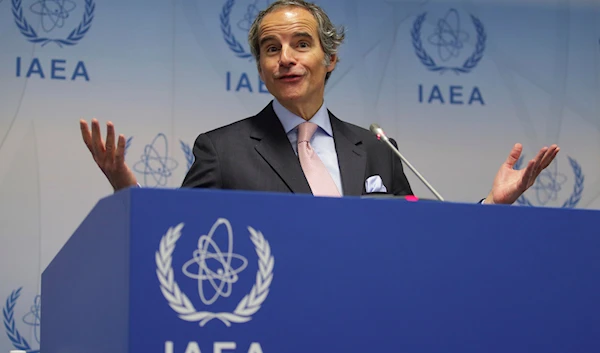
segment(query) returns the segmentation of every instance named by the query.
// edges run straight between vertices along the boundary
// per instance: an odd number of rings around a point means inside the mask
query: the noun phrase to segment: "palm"
[[[525,173],[525,169],[515,170],[504,165],[503,165],[496,176],[492,189],[493,195],[492,194],[495,203],[510,204],[514,203],[518,198],[530,185],[523,185],[523,181],[527,179]]]
[[[128,187],[137,185],[137,181],[132,171],[126,164],[124,159],[126,143],[123,135],[119,136],[115,146],[115,140],[114,125],[110,122],[107,123],[107,133],[106,142],[103,141],[100,132],[100,127],[97,119],[92,119],[92,129],[91,133],[85,120],[80,120],[80,126],[84,142],[90,151],[96,163],[105,175],[113,187],[115,191]]]
[[[545,147],[541,149],[535,158],[529,161],[527,165],[524,169],[518,170],[513,169],[514,165],[521,156],[522,148],[521,144],[515,144],[507,159],[500,168],[494,180],[492,190],[485,201],[489,203],[512,204],[530,187],[534,184],[536,179],[542,171],[552,162],[559,150],[558,146],[553,145],[549,148]]]

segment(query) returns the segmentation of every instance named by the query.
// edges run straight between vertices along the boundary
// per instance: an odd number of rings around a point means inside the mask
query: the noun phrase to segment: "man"
[[[255,116],[200,135],[194,145],[195,161],[181,186],[303,193],[325,196],[360,195],[372,191],[385,191],[397,195],[413,194],[400,162],[383,143],[379,142],[369,131],[340,120],[328,111],[324,102],[324,87],[338,60],[337,51],[344,38],[343,30],[337,30],[322,9],[315,5],[301,0],[284,0],[275,2],[257,16],[249,32],[249,42],[261,77],[269,91],[276,99]],[[98,165],[115,190],[137,185],[137,179],[124,161],[125,137],[120,134],[116,148],[114,126],[108,121],[106,143],[101,139],[99,122],[93,119],[91,133],[84,119],[80,122],[83,139]],[[521,155],[521,144],[516,144],[497,174],[485,203],[513,203],[535,180],[542,170],[548,166],[559,151],[558,146],[544,147],[525,169],[518,171],[511,168]]]

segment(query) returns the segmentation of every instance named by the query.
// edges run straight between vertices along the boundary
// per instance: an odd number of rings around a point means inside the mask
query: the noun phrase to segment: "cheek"
[[[267,60],[263,57],[261,57],[260,61],[259,70],[259,74],[262,76],[268,76],[268,73],[270,73],[270,66]]]
[[[269,80],[273,80],[273,76],[277,73],[277,67],[272,65],[267,65],[262,65],[260,74],[264,81],[265,79]]]

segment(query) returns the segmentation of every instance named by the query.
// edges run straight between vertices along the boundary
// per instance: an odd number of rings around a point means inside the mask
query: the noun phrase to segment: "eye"
[[[276,46],[272,45],[271,45],[267,47],[266,50],[267,53],[273,53],[277,51],[279,49]]]
[[[305,41],[302,41],[298,43],[298,47],[303,48],[308,48],[310,47],[309,43]]]

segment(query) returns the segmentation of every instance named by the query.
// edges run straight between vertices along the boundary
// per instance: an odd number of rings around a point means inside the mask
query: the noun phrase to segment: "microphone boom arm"
[[[439,194],[427,180],[415,169],[412,165],[400,152],[391,142],[389,138],[385,134],[379,125],[375,124],[371,124],[370,129],[378,138],[380,140],[387,144],[394,153],[400,158],[402,162],[410,168],[410,169],[418,178],[436,197],[439,201],[444,201],[443,197]]]

